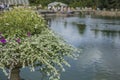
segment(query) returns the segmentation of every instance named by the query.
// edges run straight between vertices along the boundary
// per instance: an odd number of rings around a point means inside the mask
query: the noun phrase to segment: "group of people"
[[[5,10],[9,10],[9,4],[5,4],[0,2],[0,11]]]

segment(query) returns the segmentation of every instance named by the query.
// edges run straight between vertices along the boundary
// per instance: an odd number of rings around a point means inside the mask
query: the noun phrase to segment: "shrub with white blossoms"
[[[27,9],[17,8],[10,11],[4,13],[0,15],[0,68],[5,72],[6,69],[10,69],[9,70],[8,76],[10,80],[20,80],[19,71],[20,67],[21,68],[27,67],[31,69],[30,70],[34,71],[37,66],[41,72],[46,74],[49,78],[51,80],[59,80],[60,75],[59,71],[64,70],[63,66],[64,64],[70,66],[65,59],[66,56],[72,57],[76,57],[73,53],[77,51],[77,49],[76,49],[71,46],[67,44],[51,30],[47,27],[45,20],[39,15],[33,11],[29,9]],[[15,71],[16,69],[16,73]]]

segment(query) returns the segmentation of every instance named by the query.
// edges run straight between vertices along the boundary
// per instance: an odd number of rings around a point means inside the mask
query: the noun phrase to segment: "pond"
[[[61,80],[120,80],[120,38],[120,20],[118,19],[114,19],[96,18],[92,18],[89,16],[85,16],[87,17],[53,17],[49,18],[49,22],[50,28],[60,35],[70,44],[80,49],[82,49],[81,53],[77,60],[70,59],[69,62],[71,65],[71,67],[70,68],[66,67],[66,71],[62,73],[61,74]],[[41,76],[40,78],[39,72],[32,72],[32,73],[27,69],[22,69],[21,76],[23,78],[26,80],[40,80]],[[5,80],[6,78],[2,72],[1,70],[0,72],[0,80]]]

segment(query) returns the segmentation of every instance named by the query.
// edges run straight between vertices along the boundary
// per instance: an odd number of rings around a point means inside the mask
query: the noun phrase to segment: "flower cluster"
[[[2,33],[0,33],[0,41],[3,45],[4,44],[7,42],[6,40],[2,35]]]
[[[0,41],[2,44],[6,44],[7,43],[7,39],[6,41],[5,37],[3,37],[1,31],[0,33]],[[20,44],[21,40],[20,38],[16,38],[15,40],[18,44],[19,42]],[[29,33],[28,31],[27,36],[30,37],[31,35],[30,31]]]

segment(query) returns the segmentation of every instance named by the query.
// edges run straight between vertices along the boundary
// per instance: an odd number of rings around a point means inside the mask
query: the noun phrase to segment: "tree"
[[[42,6],[46,6],[52,1],[50,0],[29,0],[31,4],[40,5],[41,4]]]
[[[51,2],[57,1],[65,3],[70,6],[73,7],[90,7],[97,8],[97,7],[102,9],[105,8],[110,9],[111,8],[115,8],[120,9],[120,0],[28,0],[31,2],[29,3],[41,4],[45,6],[47,6],[47,4],[49,4]]]
[[[108,9],[115,8],[113,9],[117,8],[115,9],[120,8],[120,0],[111,0],[109,1],[108,2],[108,7],[107,5]]]
[[[34,71],[36,67],[43,73],[44,73],[48,76],[50,80],[58,80],[60,75],[59,71],[64,70],[63,65],[64,64],[69,65],[65,59],[63,58],[66,57],[75,57],[74,53],[73,55],[72,53],[77,50],[71,46],[65,43],[60,37],[55,35],[55,33],[48,28],[46,24],[44,19],[33,11],[29,9],[27,9],[17,8],[10,11],[3,13],[5,14],[0,15],[0,68],[4,70],[9,69],[9,71],[8,78],[11,80],[21,80],[20,75],[19,77],[20,69],[21,68],[23,68],[27,66],[31,69],[30,70]]]

